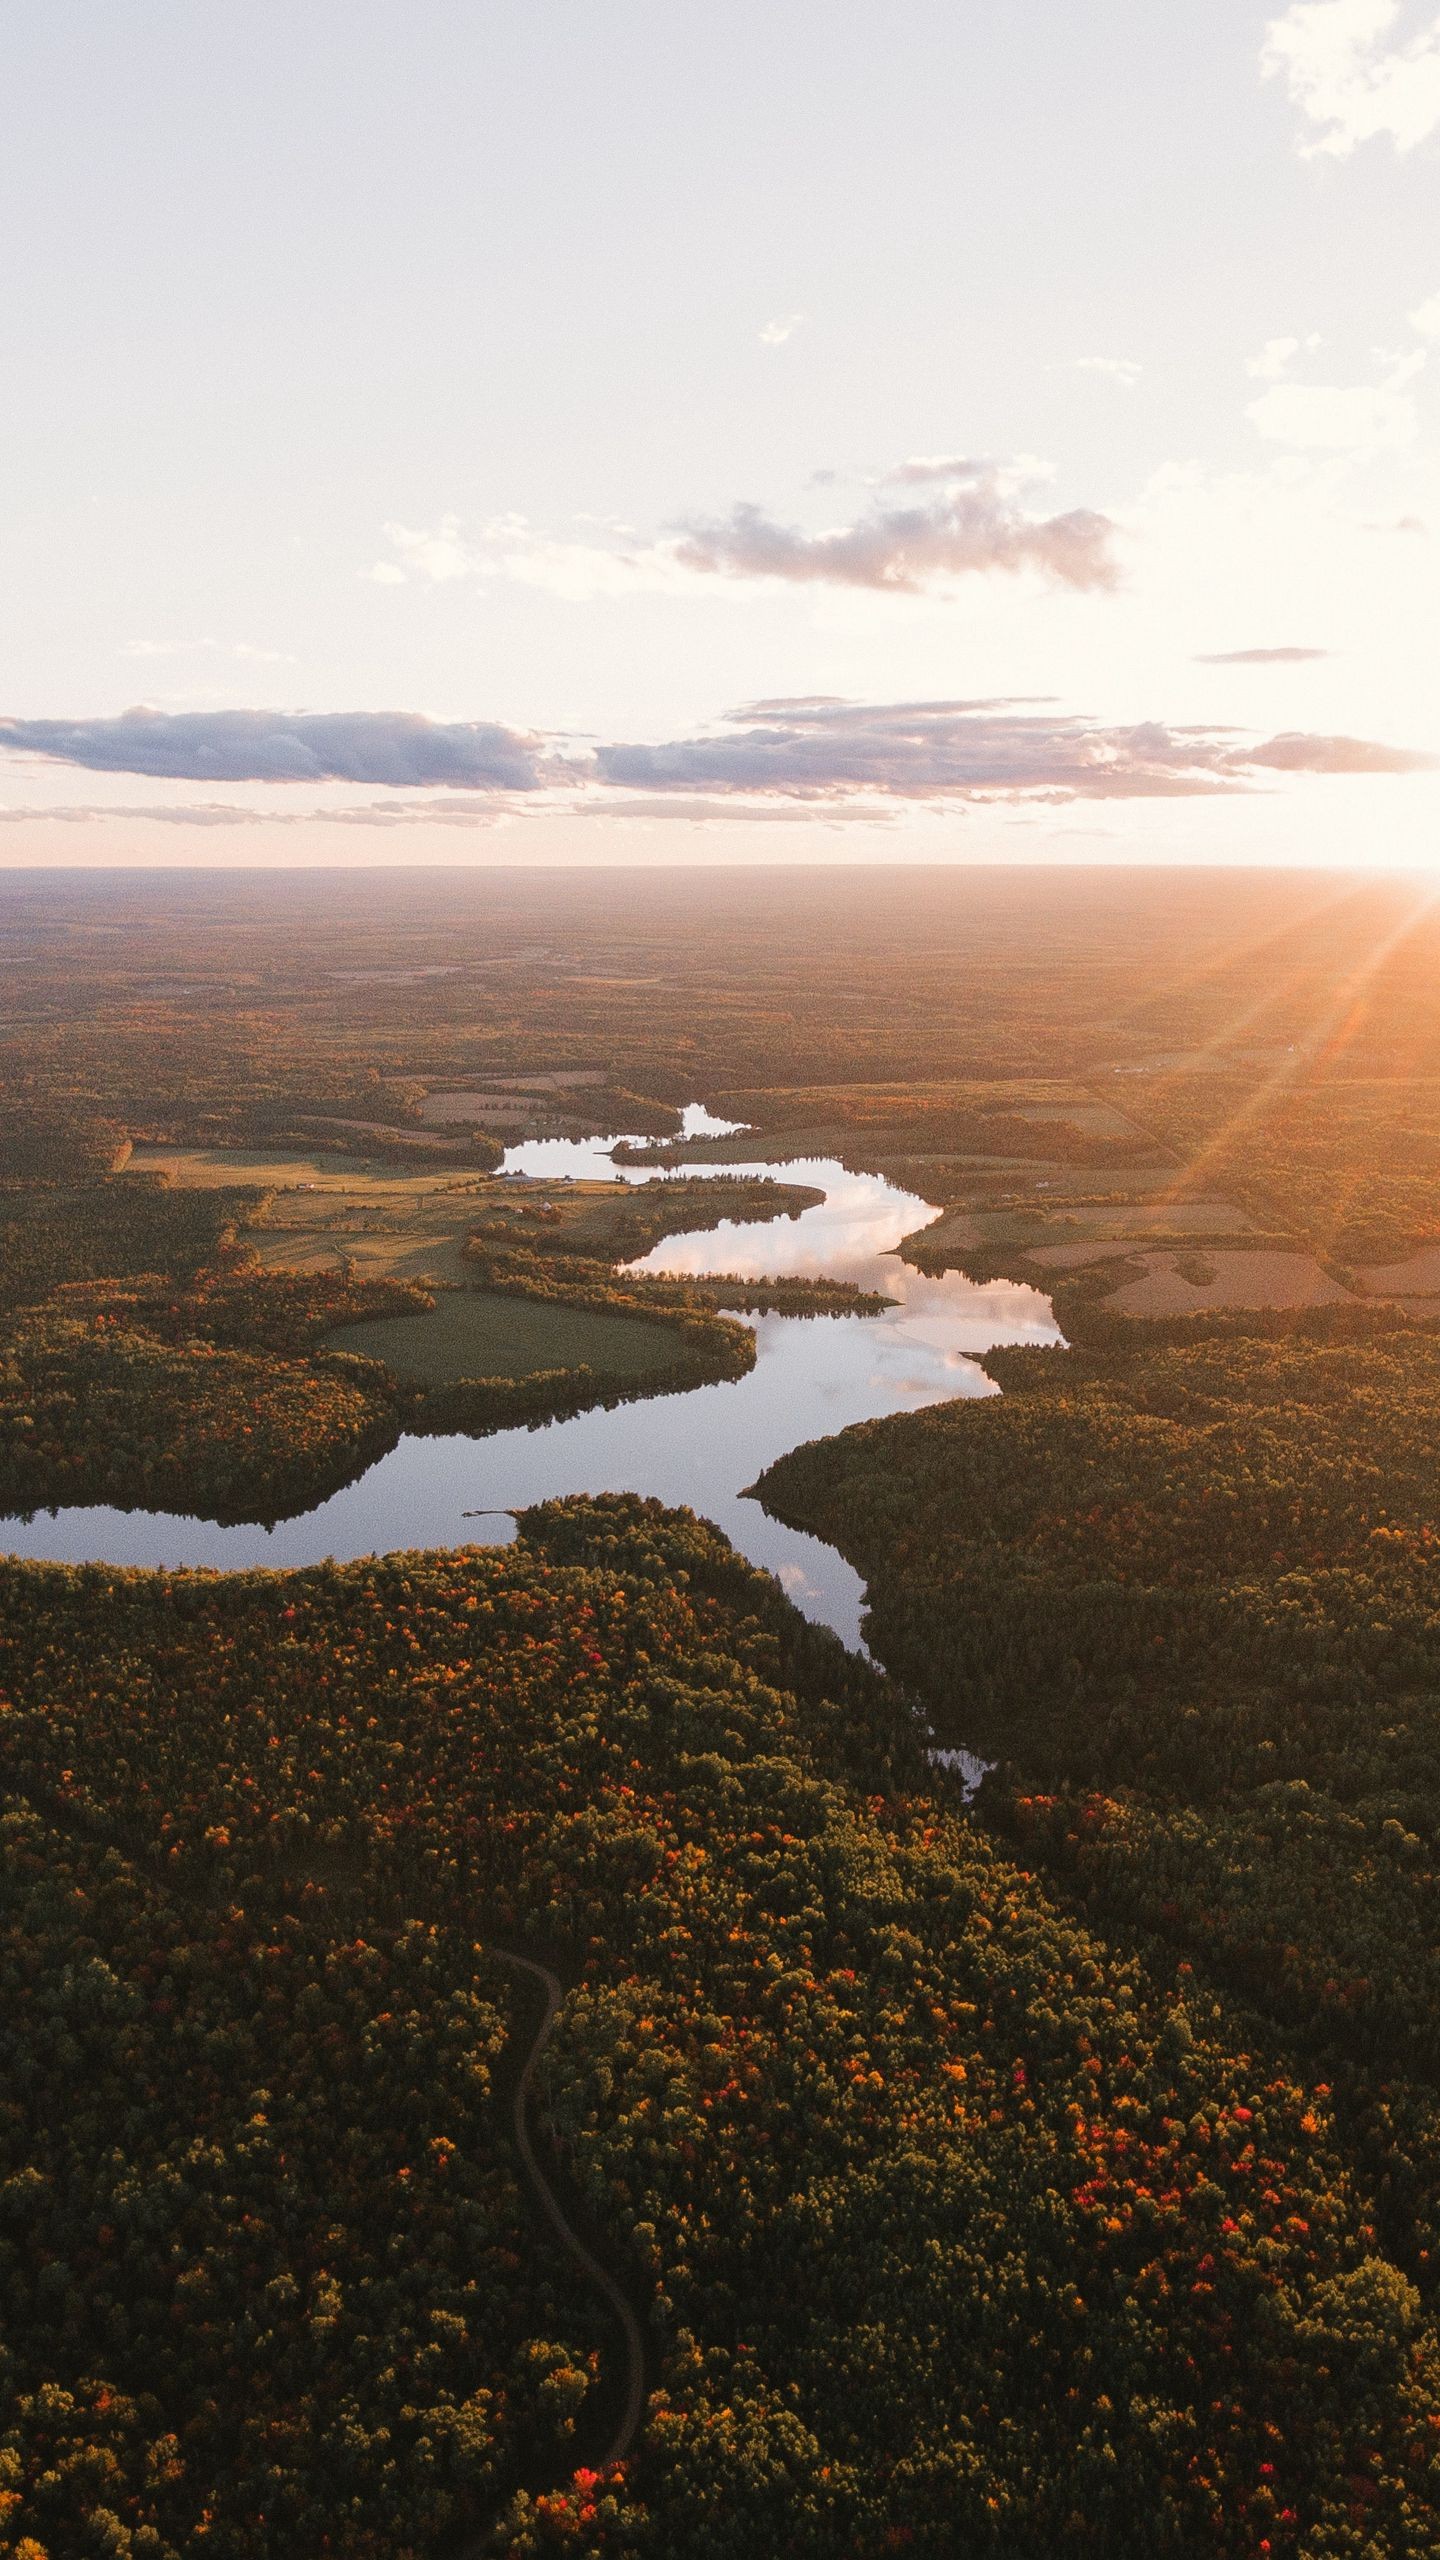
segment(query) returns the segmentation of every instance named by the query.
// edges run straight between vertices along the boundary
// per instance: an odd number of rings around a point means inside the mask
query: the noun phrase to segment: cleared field
[[[352,1137],[361,1142],[368,1137],[380,1138],[387,1147],[406,1146],[422,1147],[431,1152],[442,1147],[463,1155],[462,1142],[448,1137],[441,1133],[398,1124],[369,1121],[327,1114],[305,1113],[295,1115],[296,1124],[303,1129],[319,1129],[333,1132],[340,1137]]]
[[[1023,1257],[1051,1269],[1077,1268],[1108,1259],[1131,1244],[1149,1250],[1165,1242],[1212,1242],[1254,1235],[1254,1224],[1243,1210],[1220,1199],[1185,1202],[1069,1202],[1060,1181],[1034,1184],[1031,1197],[988,1208],[978,1202],[948,1207],[942,1217],[909,1240],[931,1263],[939,1254]],[[924,1167],[911,1160],[895,1172],[924,1188]]]
[[[1225,1249],[1189,1243],[1177,1250],[1159,1250],[1142,1242],[1092,1241],[1025,1246],[1027,1260],[1042,1272],[1066,1273],[1113,1265],[1115,1282],[1102,1299],[1106,1311],[1138,1317],[1164,1317],[1190,1313],[1318,1307],[1344,1301],[1350,1294],[1307,1253],[1261,1247]]]
[[[1086,1099],[1075,1101],[1030,1101],[1014,1096],[1009,1088],[999,1088],[988,1099],[993,1107],[1007,1109],[1030,1121],[1062,1123],[1097,1135],[1132,1136],[1139,1134],[1135,1123],[1113,1105]]]
[[[508,1127],[515,1124],[551,1126],[558,1118],[557,1111],[532,1094],[498,1092],[438,1094],[427,1097],[420,1107],[420,1119],[432,1130],[467,1125]]]
[[[1034,1205],[988,1211],[977,1209],[953,1209],[927,1234],[947,1244],[998,1247],[1014,1245],[1038,1259],[1078,1256],[1072,1248],[1138,1241],[1153,1245],[1174,1239],[1199,1240],[1244,1237],[1256,1233],[1252,1219],[1242,1210],[1226,1202],[1201,1202],[1157,1205]]]
[[[397,1174],[358,1154],[248,1148],[189,1148],[138,1144],[124,1171],[131,1173],[166,1173],[177,1185],[215,1187],[249,1181],[327,1189],[354,1187],[358,1178],[412,1189],[419,1183],[436,1184],[436,1174]]]
[[[1149,1206],[1139,1204],[1123,1207],[1077,1205],[1053,1219],[1058,1241],[1062,1229],[1111,1241],[1172,1235],[1201,1239],[1254,1234],[1254,1223],[1244,1210],[1226,1201],[1199,1200]]]
[[[420,1120],[431,1126],[485,1122],[491,1118],[509,1121],[535,1112],[542,1097],[557,1095],[576,1095],[588,1087],[602,1086],[606,1080],[603,1069],[530,1074],[490,1085],[438,1089],[426,1095],[420,1105]]]
[[[957,1207],[985,1208],[994,1202],[996,1186],[1000,1186],[1008,1202],[1020,1199],[1048,1209],[1073,1203],[1082,1208],[1094,1206],[1097,1187],[1103,1189],[1117,1216],[1128,1217],[1137,1203],[1168,1200],[1176,1178],[1173,1164],[1158,1163],[1145,1167],[1126,1166],[1122,1180],[1112,1181],[1107,1173],[1098,1178],[1093,1168],[993,1157],[949,1157],[932,1159],[937,1171],[930,1181]],[[915,1168],[915,1187],[926,1190],[925,1157],[912,1156],[895,1161]]]
[[[642,1380],[672,1369],[683,1352],[672,1329],[646,1321],[481,1291],[447,1290],[429,1313],[386,1318],[341,1328],[327,1338],[331,1347],[382,1360],[407,1384],[438,1386],[461,1378],[522,1378],[538,1371],[584,1366]]]
[[[986,1219],[965,1210],[949,1210],[928,1226],[917,1231],[913,1241],[926,1247],[927,1251],[947,1251],[959,1254],[979,1252],[989,1241]]]
[[[247,1181],[265,1185],[272,1194],[246,1233],[246,1242],[266,1269],[306,1272],[332,1271],[349,1266],[359,1278],[399,1277],[427,1284],[458,1285],[470,1275],[461,1250],[490,1192],[488,1177],[433,1168],[413,1172],[348,1154],[304,1154],[257,1150],[147,1148],[138,1150],[130,1171],[166,1171],[175,1185],[214,1188]]]
[[[1136,1316],[1158,1316],[1230,1309],[1276,1309],[1327,1305],[1344,1300],[1348,1294],[1307,1254],[1291,1251],[1216,1251],[1205,1256],[1215,1276],[1202,1284],[1186,1278],[1172,1253],[1147,1253],[1145,1276],[1125,1283],[1103,1302],[1109,1311]]]
[[[361,1279],[401,1278],[424,1285],[461,1286],[471,1274],[463,1249],[473,1218],[473,1204],[458,1215],[454,1205],[418,1200],[391,1211],[371,1201],[341,1197],[338,1207],[318,1220],[313,1209],[298,1219],[286,1215],[290,1202],[274,1203],[264,1222],[248,1230],[245,1240],[265,1269],[318,1273],[348,1268]]]
[[[1421,1248],[1403,1261],[1366,1267],[1357,1277],[1357,1287],[1367,1295],[1404,1295],[1408,1297],[1427,1298],[1440,1293],[1440,1247],[1431,1245]]]

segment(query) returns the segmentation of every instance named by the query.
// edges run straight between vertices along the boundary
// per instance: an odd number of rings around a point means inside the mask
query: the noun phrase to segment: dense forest
[[[1436,2249],[1436,2092],[1440,2085],[1440,1605],[1435,1454],[1440,1441],[1440,1332],[1344,1311],[1331,1315],[1115,1328],[1107,1348],[990,1355],[1001,1397],[876,1425],[791,1454],[766,1479],[766,1498],[788,1516],[839,1540],[870,1578],[871,1641],[925,1701],[937,1727],[999,1755],[982,1797],[988,1821],[1099,1926],[1140,1924],[1196,1967],[1197,1976],[1252,2005],[1323,2064],[1384,2175],[1386,2221],[1426,2271]]]
[[[908,1708],[691,1518],[615,1499],[531,1514],[517,1547],[239,1579],[12,1566],[4,1574],[5,1999],[5,2446],[8,2551],[255,2554],[422,2552],[467,2529],[494,2552],[1074,2552],[1427,2551],[1437,2535],[1436,2353],[1421,2275],[1385,2234],[1379,2175],[1322,2077],[1153,1942],[1107,1940],[932,1788]],[[637,2456],[597,2468],[589,2415],[614,2338],[524,2198],[497,2095],[515,1991],[493,1949],[548,1948],[573,1985],[543,2069],[543,2124],[650,2331],[652,2400]]]
[[[60,1288],[39,1306],[14,1315],[0,1337],[0,1501],[11,1511],[94,1500],[201,1513],[217,1519],[277,1518],[332,1491],[393,1441],[401,1424],[397,1402],[383,1369],[322,1347],[326,1328],[365,1315],[397,1313],[425,1300],[396,1285],[251,1280],[248,1286],[223,1279],[182,1289],[95,1283]]]

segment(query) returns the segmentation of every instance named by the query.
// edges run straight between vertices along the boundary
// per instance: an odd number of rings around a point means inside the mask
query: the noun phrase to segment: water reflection
[[[691,1103],[683,1107],[679,1135],[682,1140],[706,1138],[722,1138],[741,1134],[749,1124],[731,1121],[716,1117],[702,1103]]]
[[[756,1318],[757,1365],[745,1378],[486,1438],[404,1439],[361,1477],[302,1518],[275,1527],[221,1526],[181,1516],[88,1506],[3,1525],[4,1542],[18,1555],[120,1564],[286,1567],[401,1548],[484,1542],[514,1534],[508,1519],[467,1520],[465,1514],[584,1492],[631,1491],[690,1506],[714,1521],[747,1557],[777,1574],[802,1612],[859,1644],[863,1588],[851,1567],[823,1542],[770,1520],[744,1489],[782,1452],[860,1421],[953,1397],[996,1393],[975,1356],[998,1344],[1059,1340],[1048,1299],[1019,1284],[924,1276],[896,1258],[895,1245],[941,1213],[915,1195],[827,1158],[794,1163],[685,1167],[696,1176],[768,1175],[822,1190],[823,1202],[794,1220],[738,1222],[666,1240],[634,1267],[661,1274],[831,1277],[884,1293],[896,1302],[877,1317]],[[653,1180],[654,1169],[613,1164],[615,1137],[531,1142],[508,1152],[504,1169],[547,1179]],[[733,1134],[706,1114],[690,1135]]]

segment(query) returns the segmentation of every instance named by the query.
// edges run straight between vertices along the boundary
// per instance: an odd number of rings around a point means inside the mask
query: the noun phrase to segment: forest
[[[698,1521],[614,1497],[529,1515],[517,1547],[223,1579],[12,1565],[4,1576],[5,2048],[6,2548],[19,2552],[221,2553],[418,2553],[470,2532],[489,2551],[1087,2551],[1406,2550],[1433,2548],[1437,2520],[1436,2349],[1422,2280],[1385,2232],[1379,2170],[1332,2088],[1156,1941],[1112,1942],[932,1786],[904,1699],[813,1629]],[[597,2469],[589,2410],[614,2340],[522,2198],[497,2096],[514,1991],[493,1948],[548,1948],[572,1985],[545,2072],[544,2120],[648,2327],[652,2394],[641,2456]]]
[[[1437,2245],[1431,2165],[1440,2074],[1440,1981],[1433,1964],[1440,1904],[1440,1635],[1435,1477],[1440,1332],[1345,1310],[1336,1315],[1134,1326],[1102,1348],[989,1355],[1001,1397],[869,1427],[781,1460],[764,1493],[787,1516],[836,1537],[869,1576],[871,1642],[937,1724],[996,1756],[981,1793],[986,1821],[1100,1927],[1139,1925],[1314,2055],[1386,2162],[1386,2214],[1425,2267]]]

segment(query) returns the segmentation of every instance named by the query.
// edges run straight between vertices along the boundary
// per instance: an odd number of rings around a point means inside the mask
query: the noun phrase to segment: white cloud
[[[752,798],[726,793],[712,795],[657,792],[614,797],[595,789],[580,794],[566,809],[567,818],[674,823],[678,821],[696,825],[750,823],[771,825],[888,826],[901,814],[894,803],[868,798],[816,807],[810,800]]]
[[[1401,449],[1415,444],[1419,426],[1417,407],[1408,387],[1426,360],[1421,350],[1394,367],[1382,384],[1338,386],[1279,381],[1248,406],[1247,414],[1261,436],[1299,450],[1369,453]]]
[[[1037,455],[1018,454],[1006,460],[963,455],[914,455],[880,475],[873,475],[879,485],[916,486],[937,483],[983,483],[1006,497],[1016,497],[1030,487],[1055,478],[1055,466]]]
[[[459,518],[449,514],[434,530],[415,529],[396,523],[386,524],[385,536],[399,556],[397,562],[378,561],[368,575],[380,583],[398,583],[408,574],[433,583],[443,583],[475,575],[479,562],[463,536]]]
[[[69,719],[0,719],[0,751],[97,771],[216,783],[331,780],[397,787],[459,786],[468,789],[517,791],[539,788],[552,775],[543,741],[494,722],[437,722],[421,714],[284,712],[241,708],[175,714],[140,705],[118,716]]]
[[[1247,361],[1246,370],[1251,377],[1268,381],[1280,380],[1286,374],[1293,359],[1303,348],[1310,353],[1318,349],[1324,343],[1321,334],[1312,332],[1303,341],[1296,336],[1281,336],[1268,340],[1258,354]]]
[[[874,504],[854,522],[813,532],[774,520],[756,505],[741,501],[724,518],[687,525],[674,553],[682,565],[702,575],[867,589],[887,593],[918,593],[966,575],[1031,570],[1074,589],[1106,589],[1118,583],[1111,521],[1093,510],[1077,509],[1045,518],[1028,513],[1015,498],[1011,476],[993,464],[968,458],[920,457],[907,462],[887,478],[928,491],[905,504]]]
[[[1299,349],[1300,340],[1292,336],[1273,338],[1267,341],[1260,353],[1248,361],[1246,370],[1253,377],[1268,381],[1276,381],[1284,375],[1290,361]]]
[[[378,798],[273,808],[227,797],[172,797],[138,805],[54,802],[0,809],[5,826],[43,818],[75,827],[131,819],[210,828],[325,822],[359,828],[471,826],[529,811],[579,817],[794,820],[797,808],[847,823],[886,809],[1200,799],[1275,789],[1278,777],[1410,776],[1440,770],[1440,756],[1339,729],[1288,731],[1262,738],[1227,726],[1097,722],[1036,698],[861,702],[811,695],[754,701],[703,733],[651,742],[605,742],[566,755],[538,737],[481,721],[441,723],[416,714],[276,714],[239,709],[177,717],[141,709],[117,718],[0,719],[0,751],[46,766],[172,782],[371,785]]]
[[[785,344],[803,323],[806,315],[801,311],[771,318],[758,332],[759,342],[770,347]]]
[[[1408,315],[1411,328],[1424,338],[1440,341],[1440,292],[1436,292]]]
[[[1334,654],[1327,649],[1306,645],[1266,645],[1197,654],[1196,663],[1221,666],[1236,665],[1257,666],[1292,665],[1323,660]]]
[[[1095,356],[1087,356],[1075,360],[1074,369],[1111,378],[1125,388],[1131,388],[1140,379],[1144,369],[1141,364],[1133,360]]]
[[[489,827],[516,813],[519,804],[500,794],[460,802],[444,798],[400,799],[357,806],[314,806],[284,810],[233,802],[143,804],[123,803],[0,805],[0,827],[41,823],[113,828],[118,824],[158,824],[200,828],[345,826],[387,828],[421,824],[431,826]]]
[[[573,601],[639,592],[668,591],[689,583],[667,545],[650,542],[557,539],[536,530],[521,516],[494,518],[469,536],[455,516],[446,516],[432,532],[389,523],[384,530],[397,558],[379,561],[364,575],[383,584],[442,584],[503,578]]]
[[[575,601],[645,592],[694,593],[706,582],[767,580],[913,594],[966,574],[1031,569],[1074,589],[1105,589],[1117,583],[1110,519],[1086,508],[1045,516],[1026,510],[1019,493],[1045,469],[1022,459],[1005,464],[964,457],[915,457],[884,476],[882,485],[914,487],[924,493],[903,504],[874,502],[852,522],[812,533],[742,501],[721,518],[690,520],[665,537],[635,538],[626,527],[598,526],[604,538],[562,539],[540,532],[520,516],[497,517],[470,535],[455,516],[445,516],[433,531],[389,523],[384,530],[394,555],[363,574],[388,585],[502,578]]]
[[[1440,757],[1346,734],[1289,732],[1256,743],[1229,729],[1176,728],[1156,720],[1109,727],[1052,708],[998,699],[864,704],[826,695],[759,701],[730,714],[719,731],[658,744],[602,744],[594,754],[600,782],[643,794],[775,796],[810,803],[867,794],[912,801],[1039,801],[1180,799],[1243,793],[1269,774],[1394,775],[1433,771]]]
[[[1440,127],[1440,17],[1418,26],[1400,0],[1297,0],[1282,17],[1270,22],[1261,58],[1263,75],[1284,77],[1292,98],[1320,134],[1301,143],[1302,154],[1346,157],[1365,141],[1385,136],[1399,152],[1412,149]]]

